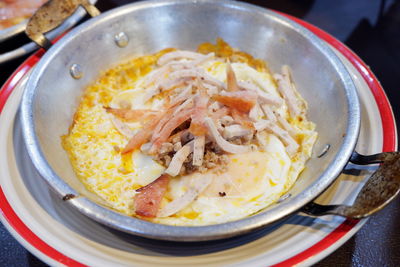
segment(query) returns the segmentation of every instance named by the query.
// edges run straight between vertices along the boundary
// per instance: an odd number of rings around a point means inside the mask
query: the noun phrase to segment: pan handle
[[[371,215],[380,210],[390,203],[400,192],[400,152],[387,152],[371,155],[362,155],[354,151],[349,161],[358,165],[364,165],[378,163],[382,163],[379,167],[368,180],[363,187],[352,206],[342,205],[321,205],[314,202],[311,202],[302,208],[301,211],[307,214],[315,216],[320,216],[329,214],[342,216],[352,219],[360,219]]]
[[[100,14],[100,12],[95,6],[91,4],[89,0],[50,0],[37,10],[29,20],[25,30],[26,33],[29,38],[42,48],[47,49],[51,46],[51,42],[48,40],[44,34],[58,27],[77,10],[79,6],[82,6],[90,16],[94,17]]]

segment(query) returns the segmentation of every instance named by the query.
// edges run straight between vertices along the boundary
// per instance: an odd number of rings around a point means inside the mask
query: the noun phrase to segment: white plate
[[[150,240],[121,233],[103,226],[82,215],[54,196],[46,184],[37,173],[28,156],[22,139],[19,119],[17,115],[20,99],[26,80],[26,74],[13,91],[0,115],[0,207],[2,211],[1,221],[16,239],[31,252],[42,260],[51,265],[129,266],[222,266],[268,266],[277,264],[281,266],[297,265],[310,265],[327,256],[355,234],[366,221],[351,221],[335,216],[328,216],[313,218],[300,213],[293,216],[285,221],[247,235],[225,240],[200,243],[178,243]],[[351,73],[359,94],[362,110],[362,124],[360,136],[357,146],[357,151],[364,154],[382,152],[383,142],[389,134],[395,134],[395,128],[393,124],[391,133],[384,133],[381,118],[382,113],[369,87],[362,76],[345,57],[339,55]],[[316,201],[323,204],[331,204],[344,203],[351,204],[365,177],[372,173],[373,167],[360,167],[350,164],[330,189]]]

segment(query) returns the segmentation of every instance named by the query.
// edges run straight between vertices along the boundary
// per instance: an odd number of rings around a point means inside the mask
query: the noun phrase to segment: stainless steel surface
[[[284,195],[279,199],[278,198],[278,203],[280,203],[286,200],[292,196],[290,195],[292,194],[288,193]]]
[[[128,37],[124,32],[121,32],[115,35],[115,41],[117,45],[121,48],[125,47],[127,46],[129,42],[129,38]]]
[[[79,79],[82,78],[83,74],[82,67],[78,64],[72,64],[70,68],[70,72],[71,76],[75,79]]]
[[[27,36],[39,46],[47,49],[51,46],[51,42],[48,40],[44,34],[58,27],[76,11],[79,7],[83,7],[89,15],[93,17],[98,15],[101,13],[87,0],[49,0],[36,11],[29,20],[26,26],[25,33],[26,31]]]
[[[86,14],[83,8],[78,8],[78,10],[57,28],[47,34],[46,35],[49,40],[52,40],[59,36],[66,31],[78,23],[84,16]],[[0,54],[0,64],[27,54],[39,48],[40,47],[33,42],[31,42],[19,47],[18,47],[11,51]],[[28,20],[26,20],[16,25],[5,29],[0,31],[0,43],[21,33],[25,30]],[[97,0],[89,0],[93,4],[97,2]]]
[[[328,214],[338,215],[354,219],[360,219],[372,215],[385,207],[400,193],[400,152],[388,152],[365,156],[354,152],[350,160],[352,162],[356,164],[363,165],[377,163],[382,163],[376,172],[370,177],[361,190],[352,206],[340,205],[322,205],[312,202],[306,205],[302,210],[304,212],[311,215],[320,216]]]
[[[25,20],[11,27],[0,30],[0,42],[8,39],[24,31],[27,23],[27,20]]]
[[[328,144],[327,144],[318,155],[317,157],[319,158],[323,157],[327,152],[328,154],[329,148],[330,150],[330,145]]]
[[[61,198],[68,194],[79,196],[66,201],[86,215],[104,224],[129,233],[152,238],[171,240],[212,240],[241,234],[274,222],[298,210],[321,193],[332,183],[348,161],[355,146],[360,126],[360,109],[355,87],[346,69],[326,44],[311,33],[297,24],[270,11],[247,4],[231,1],[198,0],[194,1],[167,0],[163,1],[149,1],[128,5],[103,14],[81,25],[70,32],[47,52],[32,73],[22,100],[21,115],[24,135],[29,153],[37,169]],[[128,58],[155,52],[166,47],[177,47],[183,49],[195,49],[198,44],[205,42],[215,42],[217,37],[221,37],[233,46],[267,62],[272,71],[278,71],[283,63],[292,67],[294,80],[300,92],[309,104],[310,119],[316,123],[319,138],[314,151],[321,151],[327,143],[331,145],[329,152],[319,159],[315,154],[309,161],[307,167],[289,193],[291,197],[281,203],[276,204],[253,216],[236,221],[217,225],[194,227],[180,227],[155,224],[118,213],[105,207],[100,199],[87,191],[76,177],[61,146],[60,136],[67,133],[74,112],[85,87],[95,80],[100,72]],[[123,50],[115,45],[114,35],[123,31],[131,41]],[[80,80],[74,80],[69,73],[69,67],[74,63],[80,64],[85,74]],[[89,49],[87,44],[96,42],[96,49]]]

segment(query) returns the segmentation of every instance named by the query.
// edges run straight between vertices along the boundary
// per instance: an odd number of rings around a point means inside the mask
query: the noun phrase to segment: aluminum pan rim
[[[141,236],[164,240],[197,241],[218,239],[240,234],[273,223],[296,211],[322,193],[338,176],[346,164],[356,144],[360,127],[360,105],[354,84],[343,64],[330,48],[321,40],[308,30],[289,19],[263,8],[244,3],[226,0],[216,2],[211,0],[195,0],[190,3],[204,3],[212,5],[219,5],[228,8],[240,9],[249,12],[259,12],[266,16],[273,17],[281,23],[285,23],[315,45],[321,52],[327,56],[345,85],[349,120],[347,125],[346,134],[338,152],[329,166],[315,182],[305,190],[285,203],[259,214],[236,221],[206,226],[172,226],[152,223],[124,215],[101,206],[83,197],[75,198],[67,202],[89,217],[103,224],[119,230]],[[24,137],[30,157],[39,172],[56,192],[61,196],[77,193],[56,174],[44,157],[35,134],[32,106],[35,93],[35,87],[53,57],[59,53],[79,31],[89,31],[91,26],[106,21],[112,17],[119,16],[132,12],[157,6],[170,5],[189,2],[184,0],[153,0],[144,2],[135,3],[114,9],[84,23],[70,32],[59,42],[52,47],[43,57],[36,67],[28,80],[27,88],[24,93],[21,105],[21,118]]]

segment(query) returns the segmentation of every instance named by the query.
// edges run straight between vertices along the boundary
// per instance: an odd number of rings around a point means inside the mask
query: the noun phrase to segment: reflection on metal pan
[[[81,197],[71,199],[66,202],[91,218],[111,227],[136,235],[165,240],[196,241],[218,239],[241,234],[275,222],[297,211],[322,193],[339,175],[352,154],[358,137],[360,125],[360,109],[356,90],[349,74],[341,62],[326,44],[310,32],[296,23],[273,12],[247,4],[230,1],[216,1],[206,0],[192,1],[166,0],[140,2],[115,9],[90,20],[69,32],[47,52],[31,74],[22,100],[21,117],[26,144],[33,162],[40,173],[61,198],[69,194]],[[321,151],[327,143],[331,145],[329,151],[319,159],[316,154],[310,161],[296,184],[289,192],[290,196],[286,200],[250,217],[222,224],[196,227],[185,227],[161,225],[122,215],[97,203],[91,195],[86,193],[70,167],[66,163],[68,159],[60,143],[60,136],[66,133],[79,98],[85,87],[95,79],[99,72],[131,56],[151,53],[166,47],[176,47],[184,49],[194,49],[199,43],[214,41],[217,37],[221,37],[237,48],[268,62],[273,71],[285,63],[292,67],[294,77],[302,94],[309,104],[311,119],[316,123],[320,138],[314,150]],[[123,48],[115,44],[115,35],[123,31],[131,41]],[[79,64],[84,74],[79,80],[70,77],[70,67],[74,64]],[[96,49],[88,49],[87,44],[95,44]]]

